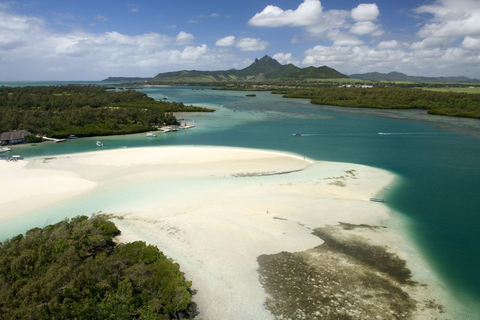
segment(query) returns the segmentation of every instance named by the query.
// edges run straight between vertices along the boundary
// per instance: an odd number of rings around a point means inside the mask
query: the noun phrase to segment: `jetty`
[[[61,139],[51,138],[43,136],[42,139],[42,140],[47,141],[53,141],[55,143],[63,142],[67,140],[65,139]]]

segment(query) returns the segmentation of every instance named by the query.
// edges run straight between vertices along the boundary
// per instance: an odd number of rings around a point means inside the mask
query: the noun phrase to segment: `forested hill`
[[[177,71],[173,72],[160,73],[148,82],[153,83],[212,83],[234,81],[288,82],[303,81],[307,79],[317,79],[348,78],[347,76],[333,69],[326,66],[315,68],[317,67],[300,68],[292,64],[282,65],[276,60],[266,55],[262,59],[257,59],[249,66],[240,70],[233,69],[221,71],[210,71],[188,70]],[[102,81],[111,81],[115,78],[109,78]],[[134,78],[119,78],[122,79],[136,79]]]

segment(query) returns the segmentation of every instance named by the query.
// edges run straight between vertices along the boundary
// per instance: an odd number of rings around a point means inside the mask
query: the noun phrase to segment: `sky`
[[[480,0],[380,0],[374,1],[334,0],[144,0],[0,0],[0,81],[101,80],[111,76],[138,77],[152,77],[161,72],[184,70],[218,70],[241,69],[251,64],[255,59],[268,55],[283,64],[291,63],[302,68],[310,66],[328,66],[346,74],[373,72],[401,72],[409,75],[428,76],[465,76],[480,80]]]

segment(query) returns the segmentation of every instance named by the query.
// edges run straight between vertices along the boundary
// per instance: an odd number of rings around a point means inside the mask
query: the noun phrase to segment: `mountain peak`
[[[241,71],[247,72],[248,73],[257,74],[259,73],[266,74],[270,72],[274,71],[281,67],[281,64],[276,60],[272,58],[267,55],[266,55],[260,59],[256,58],[252,64]]]
[[[255,58],[253,63],[244,69],[238,70],[233,69],[225,71],[182,71],[163,73],[157,75],[153,80],[155,82],[171,82],[175,81],[190,82],[207,82],[240,81],[249,81],[253,80],[258,81],[279,81],[283,79],[290,81],[309,79],[328,78],[341,78],[346,76],[333,69],[325,66],[317,68],[313,67],[302,69],[292,64],[281,65],[276,59],[266,55],[261,58]]]

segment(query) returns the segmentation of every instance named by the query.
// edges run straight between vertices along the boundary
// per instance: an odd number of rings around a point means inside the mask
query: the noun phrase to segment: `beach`
[[[115,210],[106,209],[103,213],[109,214],[122,233],[117,241],[126,242],[141,240],[154,245],[179,264],[187,279],[193,281],[194,297],[199,313],[196,319],[276,319],[289,318],[321,319],[338,315],[364,318],[379,315],[383,318],[400,317],[415,319],[450,318],[447,302],[448,296],[438,279],[406,236],[403,223],[384,203],[372,202],[394,182],[395,176],[387,171],[356,164],[316,161],[295,154],[253,149],[191,146],[174,147],[131,148],[30,159],[13,163],[0,161],[0,174],[7,187],[0,195],[0,204],[4,209],[0,215],[0,221],[27,214],[35,209],[107,192],[119,194]],[[374,261],[394,266],[386,271]],[[298,266],[302,266],[302,273],[287,274]],[[341,284],[348,274],[349,284]],[[328,282],[321,279],[331,274]],[[301,292],[311,292],[303,298]],[[380,253],[382,260],[374,258]],[[364,286],[369,286],[367,296]],[[400,301],[393,306],[391,301]]]

